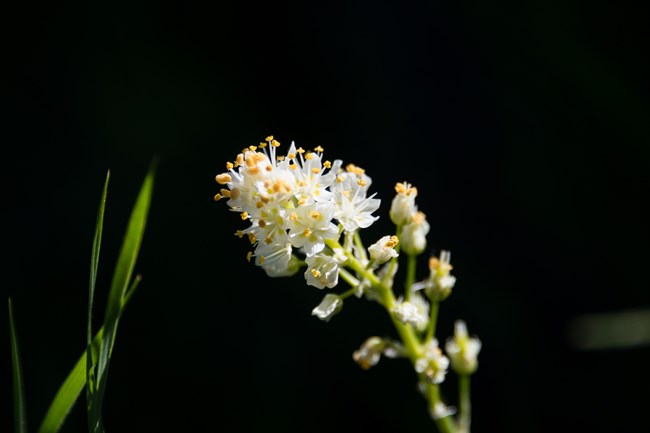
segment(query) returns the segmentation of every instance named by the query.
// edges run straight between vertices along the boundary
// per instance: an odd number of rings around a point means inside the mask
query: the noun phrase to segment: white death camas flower
[[[225,163],[227,171],[216,176],[216,181],[224,187],[215,196],[215,200],[227,199],[227,203],[231,210],[239,213],[242,220],[250,223],[249,227],[235,233],[240,237],[247,237],[253,249],[248,255],[249,260],[254,257],[254,263],[262,267],[269,276],[287,276],[298,272],[300,260],[296,253],[304,257],[309,267],[305,275],[308,284],[321,288],[337,285],[339,258],[329,254],[325,244],[325,240],[338,240],[341,230],[350,231],[369,227],[378,217],[371,215],[379,208],[380,200],[367,195],[371,180],[363,169],[351,163],[343,169],[341,160],[331,161],[323,159],[323,150],[320,146],[308,151],[291,144],[286,155],[279,155],[276,150],[281,144],[271,136],[257,146],[251,146],[242,150],[233,161]]]

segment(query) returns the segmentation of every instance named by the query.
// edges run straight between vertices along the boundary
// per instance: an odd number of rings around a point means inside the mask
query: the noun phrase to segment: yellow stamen
[[[248,213],[245,211],[240,214],[242,220],[246,220],[248,217]]]
[[[301,147],[300,147],[295,151],[300,154],[306,153],[305,152],[305,150]]]
[[[234,167],[233,163],[229,162],[227,162],[226,165],[227,170],[230,170],[234,168]]]
[[[272,165],[268,165],[265,167],[266,171],[270,171],[268,172],[272,171],[273,168]]]
[[[214,201],[218,201],[221,200],[222,196],[221,195],[217,193],[214,197]]]
[[[277,140],[272,140],[271,145],[274,147],[278,147],[280,146],[280,142],[276,141]]]
[[[220,192],[223,197],[231,197],[231,191],[227,189],[221,189]]]
[[[271,135],[269,136],[267,136],[265,140],[266,141],[268,142],[273,140],[275,138]]]
[[[265,148],[268,144],[265,142],[260,142],[259,144],[259,148]]]
[[[311,272],[311,273],[315,278],[319,278],[321,274],[321,272],[316,269],[312,269]]]
[[[263,265],[265,259],[264,256],[259,256],[259,264],[262,265]]]
[[[320,212],[316,211],[312,211],[310,215],[311,215],[312,218],[316,219],[320,219],[321,217],[321,216]]]
[[[393,248],[397,245],[399,241],[397,237],[398,236],[392,235],[394,236],[391,236],[387,242],[386,241],[385,247],[389,248]]]
[[[323,162],[323,166],[328,169],[331,168],[331,162],[328,160],[327,160]]]
[[[247,261],[250,262],[253,252],[251,251],[249,251],[246,256]]]
[[[357,182],[358,185],[364,187],[362,186],[366,186],[367,183],[362,179],[358,179]]]
[[[313,159],[313,153],[309,152],[307,152],[304,157],[306,159],[304,160],[309,160]]]
[[[237,230],[234,234],[240,238],[242,238],[244,234],[242,230]]]
[[[295,221],[298,219],[298,216],[296,212],[292,212],[290,215],[290,220]]]
[[[312,173],[316,174],[320,172],[320,169],[316,167],[312,168]]]
[[[311,236],[312,232],[309,228],[306,228],[303,233],[304,236],[307,237]]]
[[[319,152],[321,152],[321,154],[324,150],[320,145],[318,146],[314,149],[314,151]]]
[[[254,244],[257,240],[256,236],[252,233],[249,233],[248,236],[249,240],[251,244]]]
[[[257,147],[252,145],[247,148],[251,151],[256,151]]]
[[[261,219],[260,219],[258,223],[259,227],[263,228],[266,227],[267,224],[265,220]]]
[[[223,173],[216,176],[216,180],[218,184],[224,185],[232,181],[232,177],[228,174],[227,173]]]

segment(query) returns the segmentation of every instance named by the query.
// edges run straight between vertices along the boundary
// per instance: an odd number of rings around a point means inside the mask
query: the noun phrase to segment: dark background
[[[387,214],[395,182],[407,180],[420,188],[419,204],[431,223],[430,252],[450,248],[458,282],[452,297],[441,306],[439,337],[450,335],[455,318],[463,318],[485,344],[473,382],[474,432],[648,432],[649,347],[581,352],[569,345],[565,331],[576,315],[650,306],[647,276],[650,235],[646,205],[650,185],[648,13],[624,3],[546,0],[523,2],[266,2],[136,2],[16,4],[4,11],[7,116],[3,120],[4,293],[13,297],[23,359],[30,430],[35,432],[50,401],[84,347],[88,272],[97,205],[106,171],[111,171],[95,316],[101,319],[112,270],[131,206],[152,158],[159,158],[152,208],[136,271],[144,275],[140,289],[121,321],[103,410],[109,432],[331,432],[435,432],[406,360],[389,360],[363,372],[350,357],[365,337],[393,332],[383,311],[374,303],[352,300],[328,325],[309,315],[324,293],[306,285],[301,276],[273,280],[244,260],[249,246],[232,235],[242,220],[211,198],[218,190],[213,178],[237,152],[272,133],[286,147],[292,140],[306,148],[323,145],[326,157],[364,166],[382,203],[377,223],[361,234],[368,244],[393,230]],[[8,327],[3,313],[1,361],[2,400],[11,400]],[[84,403],[78,403],[65,424],[65,432],[85,431]],[[0,431],[11,431],[11,404],[1,404]],[[442,387],[451,404],[455,402],[454,375]]]

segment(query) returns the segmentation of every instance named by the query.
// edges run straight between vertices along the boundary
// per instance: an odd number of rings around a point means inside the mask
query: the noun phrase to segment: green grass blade
[[[49,408],[39,428],[38,433],[57,433],[61,428],[67,416],[74,405],[80,394],[86,384],[87,354],[87,350],[84,350],[75,365],[62,384],[51,403]],[[92,357],[89,359],[97,360],[100,346],[103,339],[104,330],[103,325],[95,335],[91,343]],[[134,294],[140,280],[140,276],[136,276],[133,283],[127,292],[124,304],[120,312],[121,315]],[[92,369],[96,361],[91,364]]]
[[[86,363],[86,391],[87,411],[89,415],[93,411],[92,406],[93,398],[96,388],[94,361],[92,346],[92,311],[94,300],[94,295],[98,270],[105,209],[108,185],[110,177],[110,171],[108,171],[106,177],[97,215],[96,225],[92,248],[89,288],[87,325],[87,345],[86,358],[90,361]]]
[[[97,366],[97,385],[92,404],[93,409],[90,414],[91,432],[103,432],[101,410],[107,380],[108,368],[117,330],[120,315],[119,313],[124,302],[124,297],[133,272],[143,237],[152,195],[154,175],[154,166],[152,166],[144,180],[131,214],[114,273],[106,307],[106,311],[104,319],[104,330],[105,334],[101,344]]]
[[[12,300],[9,297],[8,305],[10,328],[12,362],[13,384],[14,423],[16,433],[27,433],[25,398],[19,348],[14,324]]]

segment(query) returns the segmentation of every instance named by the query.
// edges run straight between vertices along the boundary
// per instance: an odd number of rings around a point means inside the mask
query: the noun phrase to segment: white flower
[[[395,318],[404,324],[410,325],[419,330],[425,329],[429,320],[429,307],[423,297],[416,293],[412,293],[411,301],[403,301],[400,297],[392,310],[395,316]]]
[[[287,276],[293,275],[297,272],[298,268],[292,260],[292,246],[287,240],[286,233],[284,236],[280,236],[277,242],[268,242],[263,241],[258,243],[254,253],[255,259],[255,264],[262,267],[268,275],[272,277]]]
[[[312,310],[312,315],[316,316],[320,319],[327,322],[336,314],[342,309],[343,305],[343,301],[340,296],[333,294],[327,294],[323,299],[319,305]]]
[[[426,219],[426,215],[418,210],[412,217],[410,222],[402,227],[402,230],[400,238],[402,250],[407,254],[412,255],[417,255],[422,253],[425,249],[427,244],[426,236],[429,232],[430,226]]]
[[[385,236],[380,239],[375,243],[368,248],[369,253],[371,258],[378,264],[382,264],[393,258],[399,256],[394,247],[398,244],[398,240],[397,236]]]
[[[434,384],[438,384],[443,382],[449,365],[449,360],[442,352],[438,345],[438,341],[434,338],[426,343],[423,347],[423,356],[417,359],[415,363],[415,370],[425,376],[428,381]]]
[[[475,337],[469,337],[465,321],[460,320],[455,321],[455,330],[453,338],[448,339],[445,346],[446,351],[451,361],[452,368],[458,373],[468,375],[474,373],[478,367],[478,362],[477,358],[482,345],[479,339]]]
[[[369,338],[361,345],[359,349],[353,352],[353,358],[362,368],[366,370],[375,365],[379,362],[382,353],[385,347],[384,341],[378,337],[374,336]]]
[[[402,226],[411,222],[412,216],[416,213],[417,209],[415,203],[415,199],[417,195],[417,189],[408,183],[404,182],[405,183],[397,183],[395,187],[396,195],[392,201],[389,213],[392,222],[398,226]]]
[[[437,402],[434,407],[430,409],[430,415],[433,420],[437,420],[456,414],[456,408],[452,406],[448,406],[441,402]]]
[[[371,215],[380,207],[380,200],[372,198],[376,195],[374,194],[367,198],[367,192],[371,182],[371,178],[366,175],[363,169],[353,164],[348,164],[345,171],[340,171],[330,189],[334,192],[333,199],[336,205],[335,217],[342,225],[346,231],[351,232],[360,228],[366,228],[379,218]],[[336,161],[336,165],[340,165],[340,161]]]
[[[305,259],[308,266],[304,274],[306,279],[307,284],[322,289],[326,287],[331,288],[336,286],[338,282],[339,270],[340,270],[339,265],[342,262],[339,255],[330,255],[322,253],[319,253]]]
[[[424,288],[425,292],[429,298],[435,301],[441,301],[447,298],[451,293],[457,279],[449,272],[454,268],[450,263],[450,252],[446,250],[442,250],[440,254],[440,258],[434,256],[429,259],[429,267],[430,273],[428,279],[417,285],[417,289]]]
[[[289,240],[293,246],[304,248],[305,254],[309,257],[323,250],[325,246],[324,239],[336,239],[338,236],[338,227],[332,223],[334,208],[330,203],[315,202],[309,205],[300,206],[292,211],[289,215],[287,223],[289,227]]]

